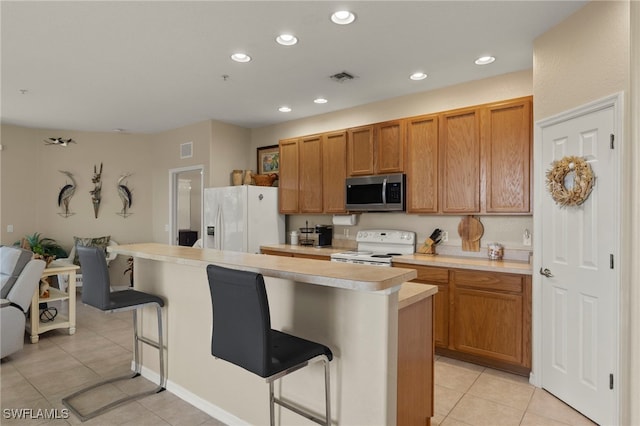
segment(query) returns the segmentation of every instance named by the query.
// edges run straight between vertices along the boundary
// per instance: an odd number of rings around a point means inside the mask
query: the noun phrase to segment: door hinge
[[[614,149],[614,142],[615,138],[614,134],[610,134],[610,149]]]
[[[614,378],[613,374],[610,374],[609,379],[609,387],[612,391],[614,384]]]
[[[610,254],[610,269],[614,269],[614,255],[612,254]]]

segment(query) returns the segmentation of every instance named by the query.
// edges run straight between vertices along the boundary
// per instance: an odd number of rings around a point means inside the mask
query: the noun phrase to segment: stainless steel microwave
[[[389,175],[379,175],[352,177],[346,179],[346,210],[351,211],[367,211],[371,212],[380,211],[405,211],[405,174],[391,174]]]

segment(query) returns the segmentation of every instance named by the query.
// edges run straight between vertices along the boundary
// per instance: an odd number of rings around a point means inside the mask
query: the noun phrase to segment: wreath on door
[[[566,156],[561,159],[553,162],[552,167],[546,174],[546,186],[554,201],[561,206],[578,206],[585,202],[592,190],[595,179],[591,166],[584,158],[575,156]]]

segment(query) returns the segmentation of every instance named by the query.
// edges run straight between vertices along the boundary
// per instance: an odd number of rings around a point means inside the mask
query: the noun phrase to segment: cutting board
[[[484,232],[484,228],[479,219],[471,215],[462,218],[458,226],[458,233],[462,241],[462,251],[480,251],[480,240]]]

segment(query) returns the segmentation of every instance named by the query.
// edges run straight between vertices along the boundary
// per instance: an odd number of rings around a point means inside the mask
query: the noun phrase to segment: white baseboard
[[[226,411],[206,400],[194,394],[183,387],[174,383],[167,379],[166,390],[177,396],[177,397],[190,404],[227,425],[240,426],[251,426],[251,424]],[[159,381],[159,374],[143,366],[141,370],[141,375],[145,378],[157,384]],[[132,371],[135,371],[135,365],[132,360],[131,365]]]

